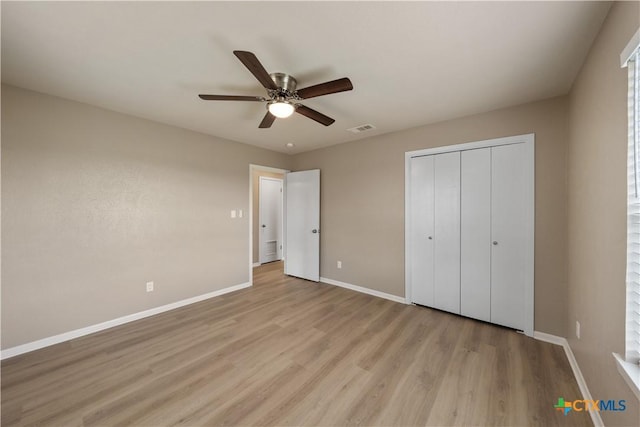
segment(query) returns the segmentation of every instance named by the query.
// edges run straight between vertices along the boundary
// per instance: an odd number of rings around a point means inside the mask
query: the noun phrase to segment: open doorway
[[[284,177],[288,170],[257,165],[250,165],[250,251],[249,258],[250,282],[253,283],[253,268],[265,263],[282,260],[284,252],[284,226],[283,222],[284,210],[283,204],[284,196]]]

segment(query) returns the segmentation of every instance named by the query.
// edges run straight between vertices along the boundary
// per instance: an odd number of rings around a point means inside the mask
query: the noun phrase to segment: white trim
[[[533,337],[537,340],[563,346],[563,347],[568,346],[568,341],[563,337],[558,336],[537,331],[534,331]]]
[[[198,302],[242,289],[250,287],[251,283],[248,282],[232,286],[158,307],[135,313],[104,322],[49,337],[28,343],[2,350],[0,360],[2,360],[70,340],[138,320]]]
[[[631,389],[634,393],[637,399],[640,400],[640,366],[627,362],[619,355],[615,353],[612,353],[616,361],[617,368],[619,372],[624,379],[627,384]]]
[[[260,262],[256,262],[258,263],[253,263],[253,268],[259,267],[261,264]]]
[[[408,303],[412,302],[411,281],[411,269],[409,263],[411,256],[412,249],[410,244],[411,240],[410,220],[411,204],[410,190],[411,184],[411,174],[410,167],[412,158],[430,155],[515,144],[524,143],[529,153],[526,166],[529,175],[533,177],[528,184],[527,190],[530,194],[531,205],[527,212],[531,217],[527,219],[528,228],[527,235],[529,241],[526,266],[528,281],[525,285],[525,323],[522,331],[528,336],[534,336],[534,300],[535,284],[534,273],[535,221],[535,133],[518,135],[431,148],[405,152],[405,298]]]
[[[525,139],[524,145],[527,152],[524,168],[526,169],[525,174],[528,194],[527,201],[526,217],[524,223],[527,228],[526,233],[526,237],[528,241],[526,246],[527,254],[527,259],[525,267],[525,275],[527,282],[525,285],[525,291],[524,312],[525,318],[524,333],[528,336],[533,336],[534,332],[534,312],[535,290],[535,184],[535,136],[533,134],[516,137]]]
[[[575,378],[584,400],[593,400],[584,378],[570,346],[566,338],[553,335],[541,332],[534,331],[533,336],[535,339],[557,345],[562,345],[569,363],[572,369]],[[603,421],[598,411],[589,411],[589,414],[595,427],[604,427]]]
[[[630,40],[623,50],[620,55],[621,69],[627,66],[628,61],[631,57],[636,48],[640,47],[640,27]]]
[[[405,236],[404,240],[405,244],[405,299],[407,303],[412,303],[411,280],[411,267],[410,258],[412,252],[410,234],[411,236],[410,213],[412,211],[411,202],[411,170],[410,166],[411,162],[411,152],[405,152],[405,197],[404,228]]]
[[[531,133],[529,134],[525,134],[491,139],[451,145],[441,146],[431,148],[405,152],[405,164],[411,158],[444,153],[484,148],[523,143],[534,141],[535,133]]]
[[[320,277],[320,282],[344,288],[358,292],[389,300],[403,304],[407,304],[405,298],[383,292],[374,290],[367,288],[331,279],[323,277]]]

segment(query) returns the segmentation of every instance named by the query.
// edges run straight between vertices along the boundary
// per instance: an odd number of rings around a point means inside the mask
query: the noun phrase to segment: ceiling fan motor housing
[[[276,85],[284,91],[291,93],[295,92],[297,86],[297,82],[295,78],[285,73],[271,73],[270,76]]]

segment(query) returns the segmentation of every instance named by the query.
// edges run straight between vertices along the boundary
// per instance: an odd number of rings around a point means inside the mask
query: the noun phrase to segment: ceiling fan
[[[254,54],[247,51],[234,51],[233,53],[267,90],[268,97],[252,96],[218,95],[200,94],[199,97],[204,100],[239,101],[249,101],[266,102],[267,112],[258,128],[270,128],[276,118],[286,118],[296,112],[326,126],[331,125],[335,120],[298,102],[302,100],[329,94],[352,90],[353,86],[349,78],[343,78],[311,86],[297,90],[297,80],[290,75],[283,73],[268,73]]]

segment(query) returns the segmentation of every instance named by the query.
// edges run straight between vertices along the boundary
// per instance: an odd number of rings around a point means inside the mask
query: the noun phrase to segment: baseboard
[[[258,267],[262,264],[259,262],[255,263],[253,263],[252,266],[254,268]]]
[[[562,346],[564,350],[584,400],[593,400],[584,378],[570,346],[566,338],[553,335],[541,332],[534,331],[534,338],[538,340]],[[593,423],[595,427],[604,427],[603,421],[598,411],[589,411]]]
[[[362,293],[386,299],[396,302],[406,304],[405,298],[390,294],[355,285],[323,277],[320,277],[320,281],[324,283],[348,289]]]
[[[534,331],[534,338],[541,341],[550,343],[563,346],[564,347],[568,347],[568,341],[563,337],[558,336],[537,331]]]
[[[137,320],[152,316],[158,314],[218,296],[246,288],[252,285],[248,282],[232,286],[165,305],[118,318],[86,327],[67,332],[21,345],[1,350],[0,355],[0,360],[7,359],[22,354],[67,341]]]

